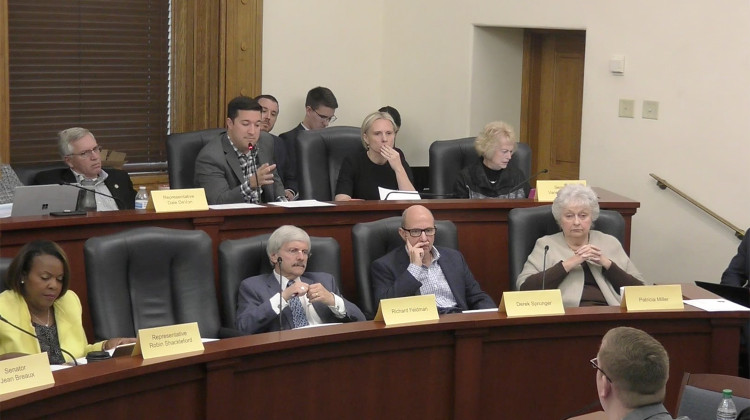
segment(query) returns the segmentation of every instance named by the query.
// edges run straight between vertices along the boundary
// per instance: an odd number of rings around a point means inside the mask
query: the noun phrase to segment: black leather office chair
[[[722,389],[731,389],[733,393],[733,399],[738,413],[745,408],[750,407],[750,379],[734,376],[718,374],[692,374],[685,371],[683,378],[677,402],[677,416],[687,416],[691,419],[715,419],[716,411],[722,398]]]
[[[337,180],[341,165],[345,157],[363,148],[360,127],[337,126],[316,130],[301,131],[296,140],[297,166],[297,174],[300,192],[300,199],[313,199],[323,201],[333,201]]]
[[[270,234],[265,234],[248,238],[233,240],[225,240],[219,245],[220,286],[221,290],[223,326],[229,329],[235,329],[235,322],[237,303],[237,297],[240,284],[246,278],[272,271],[266,248]],[[340,291],[341,284],[340,246],[335,239],[328,237],[311,237],[311,255],[308,260],[306,271],[311,272],[326,272],[333,276]]]
[[[429,150],[429,161],[430,193],[439,196],[443,196],[447,198],[452,194],[457,175],[464,168],[476,162],[479,158],[474,147],[475,136],[461,139],[436,141],[431,144]],[[528,178],[531,172],[531,150],[528,144],[518,143],[509,165],[518,169]]]
[[[68,168],[68,165],[63,162],[56,163],[49,163],[40,165],[22,166],[13,166],[13,169],[23,185],[34,185],[34,179],[38,173],[50,170]]]
[[[2,292],[6,290],[5,281],[7,275],[7,271],[9,266],[12,261],[12,258],[0,258],[0,292]]]
[[[521,272],[526,261],[533,249],[537,239],[543,236],[554,234],[561,231],[552,214],[551,205],[524,208],[514,208],[508,213],[509,247],[510,290],[518,290],[516,286],[516,279]],[[593,224],[591,228],[616,237],[624,247],[625,236],[625,220],[619,212],[611,210],[600,210],[599,218]]]
[[[377,304],[373,296],[370,275],[370,265],[377,259],[399,246],[406,246],[397,229],[401,226],[401,216],[396,216],[371,222],[355,224],[352,229],[352,240],[355,275],[358,290],[359,300],[358,305],[368,319],[373,319],[377,311]],[[458,249],[458,238],[456,226],[453,222],[445,220],[436,220],[435,224],[437,228],[434,245],[451,248]]]
[[[216,128],[182,133],[173,133],[168,136],[167,141],[168,175],[171,189],[194,188],[195,161],[197,156],[200,151],[210,140],[215,138],[221,133],[227,130],[223,128]]]
[[[134,229],[87,240],[84,245],[84,255],[88,288],[88,299],[96,339],[116,337],[135,337],[139,329],[192,322],[198,322],[201,338],[215,338],[219,336],[220,319],[215,290],[212,247],[211,238],[203,231],[181,230],[151,227]]]

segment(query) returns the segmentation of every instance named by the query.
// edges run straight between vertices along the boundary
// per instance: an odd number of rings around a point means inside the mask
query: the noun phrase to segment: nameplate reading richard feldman
[[[432,294],[428,295],[422,295],[388,299],[381,299],[374,321],[383,321],[388,325],[395,325],[414,322],[438,320],[439,316],[437,310],[435,295]]]
[[[678,284],[674,285],[633,286],[623,287],[621,306],[629,311],[675,310],[684,308],[681,285]]]
[[[193,322],[191,323],[181,324],[161,327],[142,329],[138,330],[138,336],[136,345],[133,351],[133,355],[143,354],[143,359],[148,359],[156,357],[175,355],[205,350],[204,349],[197,323]]]
[[[194,188],[192,189],[160,190],[155,190],[150,193],[154,204],[154,208],[157,213],[166,212],[189,211],[199,211],[208,210],[208,206],[204,188]]]
[[[0,395],[5,395],[19,391],[31,389],[54,384],[54,379],[51,370],[47,353],[39,353],[10,359],[0,362]]]
[[[562,303],[561,292],[559,289],[549,289],[547,290],[521,291],[509,291],[503,292],[499,308],[499,312],[505,312],[508,317],[541,316],[544,315],[564,315],[565,311]]]
[[[552,202],[556,197],[558,191],[567,184],[575,184],[586,185],[586,180],[536,180],[536,187],[537,201],[544,202]]]

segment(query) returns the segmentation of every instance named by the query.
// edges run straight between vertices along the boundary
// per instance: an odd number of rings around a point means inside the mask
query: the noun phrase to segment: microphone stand
[[[546,267],[546,259],[549,248],[549,245],[546,245],[544,249],[543,266],[542,288],[543,291],[545,288]]]
[[[525,180],[511,188],[508,192],[508,196],[509,195],[518,188],[520,187],[539,176],[539,175],[544,174],[550,172],[546,168],[529,177]]]
[[[5,323],[22,332],[33,337],[38,340],[40,340],[38,336],[29,332],[22,328],[12,323],[0,314],[0,321],[5,322]],[[70,353],[64,349],[60,346],[58,346],[59,349],[66,354],[71,357],[75,366],[78,366],[78,364],[75,357]]]
[[[97,191],[95,189],[89,189],[82,186],[71,183],[66,182],[62,181],[58,184],[60,185],[73,187],[86,192],[92,192],[99,195],[113,199],[120,209],[120,205],[123,208],[127,208],[122,200],[116,197]],[[79,196],[79,202],[81,199]]]
[[[250,145],[249,148],[251,155],[251,169],[255,175],[256,181],[256,186],[255,190],[258,196],[258,201],[262,203],[262,189],[259,180],[257,162],[256,163],[257,157],[257,151],[254,145]]]
[[[280,297],[279,302],[279,332],[281,332],[283,328],[282,317],[282,304],[283,296],[282,298],[283,290],[283,283],[284,277],[282,273],[282,258],[279,256],[277,259],[277,265],[279,269],[279,275],[280,277],[279,282],[280,286],[279,288],[280,294],[279,292]]]

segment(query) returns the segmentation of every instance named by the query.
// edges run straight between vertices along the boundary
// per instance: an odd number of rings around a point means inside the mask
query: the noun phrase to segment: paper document
[[[231,203],[229,204],[221,204],[209,205],[209,209],[215,210],[230,209],[240,209],[261,208],[265,207],[260,205],[251,203]]]
[[[0,218],[4,218],[12,216],[11,215],[13,203],[8,203],[6,204],[0,204]]]
[[[281,207],[290,208],[320,207],[335,206],[335,204],[316,200],[296,200],[298,201],[276,202],[272,202],[267,204]]]
[[[381,200],[421,200],[420,194],[416,191],[411,191],[395,190],[378,187],[379,195]]]
[[[461,312],[465,314],[468,313],[472,313],[491,312],[498,312],[499,309],[497,308],[490,308],[486,309],[468,310],[463,311]]]
[[[683,302],[708,312],[735,311],[750,311],[750,308],[745,307],[724,299],[695,299],[691,300],[686,300]]]

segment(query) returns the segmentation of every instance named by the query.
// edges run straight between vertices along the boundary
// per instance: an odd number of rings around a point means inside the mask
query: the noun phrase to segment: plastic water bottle
[[[149,198],[145,186],[140,186],[137,194],[135,198],[135,209],[140,210],[146,210]]]
[[[732,398],[732,390],[728,389],[724,389],[722,399],[720,404],[717,410],[716,417],[717,420],[734,420],[737,415],[737,410]]]

